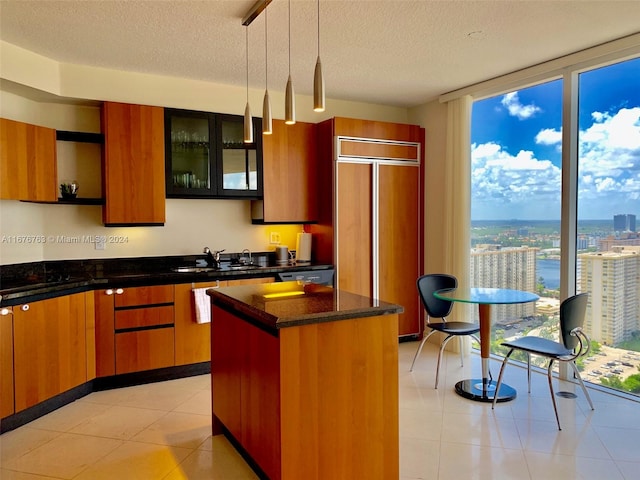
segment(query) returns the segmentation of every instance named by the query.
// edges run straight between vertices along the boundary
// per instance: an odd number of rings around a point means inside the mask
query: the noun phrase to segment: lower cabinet
[[[196,315],[194,298],[192,290],[199,288],[218,288],[229,286],[263,283],[270,283],[275,281],[275,277],[264,277],[260,278],[254,278],[231,280],[226,281],[220,280],[175,285],[175,365],[185,365],[211,361],[211,323],[200,324],[196,322]]]
[[[181,284],[175,285],[175,365],[184,365],[210,361],[211,356],[210,339],[211,323],[197,323],[193,290],[199,288],[218,288],[226,285],[227,281],[216,281]]]
[[[174,334],[173,327],[163,327],[156,329],[115,333],[115,350],[116,374],[128,373],[167,367],[174,365]]]
[[[0,418],[3,418],[14,413],[14,390],[13,383],[14,379],[13,364],[13,318],[11,314],[7,313],[6,315],[0,315]]]
[[[96,375],[100,377],[147,370],[171,366],[175,365],[174,342],[174,285],[160,285],[156,286],[121,288],[111,288],[95,292],[96,330]]]
[[[13,344],[15,413],[23,410],[79,385],[87,382],[87,328],[85,320],[85,294],[79,293],[25,304],[13,307]]]
[[[280,354],[278,338],[255,327],[220,308],[213,306],[214,315],[221,320],[214,322],[212,337],[214,348],[212,359],[212,394],[215,416],[242,445],[252,458],[271,479],[281,478],[280,439]]]
[[[313,479],[389,479],[399,477],[398,388],[398,315],[388,315],[318,323],[280,329],[275,336],[214,304],[212,331],[212,435],[223,434],[225,427],[268,478],[286,480]]]

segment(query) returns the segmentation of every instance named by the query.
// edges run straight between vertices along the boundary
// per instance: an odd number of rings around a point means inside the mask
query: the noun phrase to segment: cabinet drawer
[[[115,307],[125,307],[142,305],[146,305],[166,303],[173,303],[174,301],[173,285],[160,285],[158,286],[152,286],[125,288],[122,294],[115,296]]]
[[[120,310],[115,312],[115,328],[116,332],[119,330],[160,325],[174,325],[174,306],[156,306],[136,309]]]
[[[174,327],[119,333],[115,335],[116,374],[120,374],[174,366]]]

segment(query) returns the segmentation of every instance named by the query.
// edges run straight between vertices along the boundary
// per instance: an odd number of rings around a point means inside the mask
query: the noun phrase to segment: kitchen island
[[[403,312],[400,306],[324,286],[294,282],[283,282],[208,290],[212,305],[212,407],[214,435],[224,433],[241,452],[261,477],[286,480],[311,479],[386,479],[399,478],[398,376],[398,313]]]

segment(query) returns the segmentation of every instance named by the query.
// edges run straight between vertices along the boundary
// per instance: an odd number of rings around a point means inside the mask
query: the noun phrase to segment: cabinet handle
[[[0,316],[4,316],[13,314],[13,312],[11,308],[5,308],[7,307],[0,309]]]
[[[26,310],[27,312],[30,308],[29,304],[25,304],[21,306],[21,310],[26,312]]]

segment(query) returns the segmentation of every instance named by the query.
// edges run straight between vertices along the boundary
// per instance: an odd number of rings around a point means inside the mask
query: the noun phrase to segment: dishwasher
[[[334,287],[334,269],[328,269],[326,270],[320,270],[298,271],[277,273],[278,280],[282,282],[287,281],[301,281],[305,283],[313,283],[330,286]]]

